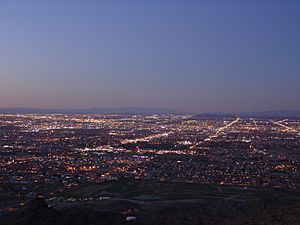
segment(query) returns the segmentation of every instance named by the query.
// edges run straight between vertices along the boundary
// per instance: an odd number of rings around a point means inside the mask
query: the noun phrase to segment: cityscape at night
[[[111,115],[89,114],[1,114],[0,119],[0,150],[1,154],[0,165],[1,171],[0,176],[2,207],[2,212],[18,210],[26,201],[37,197],[51,199],[56,204],[61,204],[68,201],[83,202],[87,199],[83,197],[57,197],[64,193],[90,183],[97,183],[116,182],[124,180],[134,180],[138,182],[176,182],[209,185],[218,185],[225,187],[237,187],[246,191],[252,188],[258,188],[280,190],[299,190],[300,184],[300,119],[275,119],[239,117],[217,118],[209,118],[199,115]],[[103,196],[94,195],[90,200],[98,200],[102,198],[118,197],[105,192]]]
[[[216,119],[196,118],[191,115],[176,116],[172,115],[154,115],[150,116],[132,115],[24,115],[1,115],[0,133],[1,143],[1,169],[0,180],[2,184],[12,185],[8,194],[18,196],[23,199],[40,195],[44,197],[87,182],[98,182],[128,178],[141,180],[178,181],[212,184],[281,188],[296,189],[300,186],[300,120],[278,120],[246,118],[226,118]]]

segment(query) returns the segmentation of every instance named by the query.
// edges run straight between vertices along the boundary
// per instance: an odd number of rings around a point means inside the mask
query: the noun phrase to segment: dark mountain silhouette
[[[122,107],[120,108],[100,108],[78,109],[51,109],[29,108],[4,108],[0,109],[0,113],[23,114],[75,114],[139,114],[143,115],[158,114],[183,114],[183,113],[175,110],[164,108],[154,108],[132,107]]]
[[[170,114],[175,115],[180,115],[188,113],[184,112],[166,108],[155,108],[133,107],[121,107],[119,108],[99,108],[77,109],[52,109],[30,108],[0,108],[0,113],[5,114],[130,114],[151,115],[156,114],[160,115],[164,114],[166,115]],[[223,113],[225,112],[207,113],[200,113],[195,115],[195,118],[229,118],[238,116],[241,117],[247,117],[270,118],[300,118],[300,111],[280,110],[270,110],[272,111],[255,112]]]
[[[256,117],[276,117],[285,118],[283,117],[290,118],[300,118],[300,111],[296,111],[282,110],[274,110],[270,111],[258,112],[254,112],[246,113],[248,112],[240,113],[239,114],[240,116],[244,116],[249,117],[249,116]]]
[[[250,112],[230,113],[225,113],[221,112],[211,113],[205,113],[199,114],[194,117],[198,118],[225,118],[238,117],[236,116],[243,117],[247,117],[266,118],[300,118],[300,111],[279,110],[278,110],[271,110],[273,111],[254,112]]]

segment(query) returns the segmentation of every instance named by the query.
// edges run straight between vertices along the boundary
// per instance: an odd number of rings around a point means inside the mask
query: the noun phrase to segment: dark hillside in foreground
[[[222,186],[172,182],[146,182],[127,180],[85,185],[66,192],[53,198],[45,200],[41,199],[31,200],[18,210],[0,215],[0,224],[29,225],[84,225],[88,224],[101,225],[118,225],[122,224],[151,225],[155,224],[166,225],[248,225],[300,225],[300,193],[293,191]]]

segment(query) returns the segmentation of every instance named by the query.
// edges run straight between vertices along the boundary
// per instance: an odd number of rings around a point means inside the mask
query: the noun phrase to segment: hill
[[[88,184],[68,191],[51,199],[35,199],[28,202],[16,211],[6,213],[0,216],[0,225],[83,225],[87,224],[102,225],[119,225],[124,224],[151,225],[155,224],[164,225],[258,225],[298,225],[300,221],[300,193],[295,191],[262,189],[239,187],[208,185],[174,182],[165,182],[125,180],[95,184]]]

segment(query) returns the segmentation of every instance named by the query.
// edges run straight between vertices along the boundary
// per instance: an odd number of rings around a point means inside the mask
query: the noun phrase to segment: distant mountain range
[[[29,108],[0,108],[0,114],[130,114],[151,115],[156,114],[160,115],[164,114],[166,115],[170,114],[175,115],[179,115],[186,114],[186,112],[182,112],[170,109],[164,108],[155,108],[133,107],[121,107],[119,108],[99,108],[77,109],[51,109]],[[278,110],[271,110],[273,111],[253,112],[227,113],[220,112],[214,113],[199,113],[201,114],[190,113],[195,115],[195,118],[204,118],[237,117],[235,116],[244,117],[269,118],[300,118],[300,111]]]
[[[272,111],[254,112],[250,112],[230,113],[224,113],[220,112],[214,113],[204,113],[196,115],[196,118],[208,118],[227,117],[237,117],[235,116],[243,117],[247,117],[266,118],[300,118],[300,111],[279,110],[278,110],[270,110]]]
[[[272,111],[256,112],[248,113],[244,113],[246,112],[239,114],[242,116],[263,117],[284,117],[295,118],[299,118],[300,116],[300,111],[296,111],[282,110],[274,110]]]
[[[163,108],[153,108],[133,107],[123,107],[119,108],[100,108],[78,109],[51,109],[29,108],[0,108],[0,113],[5,114],[11,113],[12,114],[136,114],[147,115],[160,114],[158,115],[167,114],[175,114],[173,115],[181,114],[185,114],[183,113],[175,110]]]

